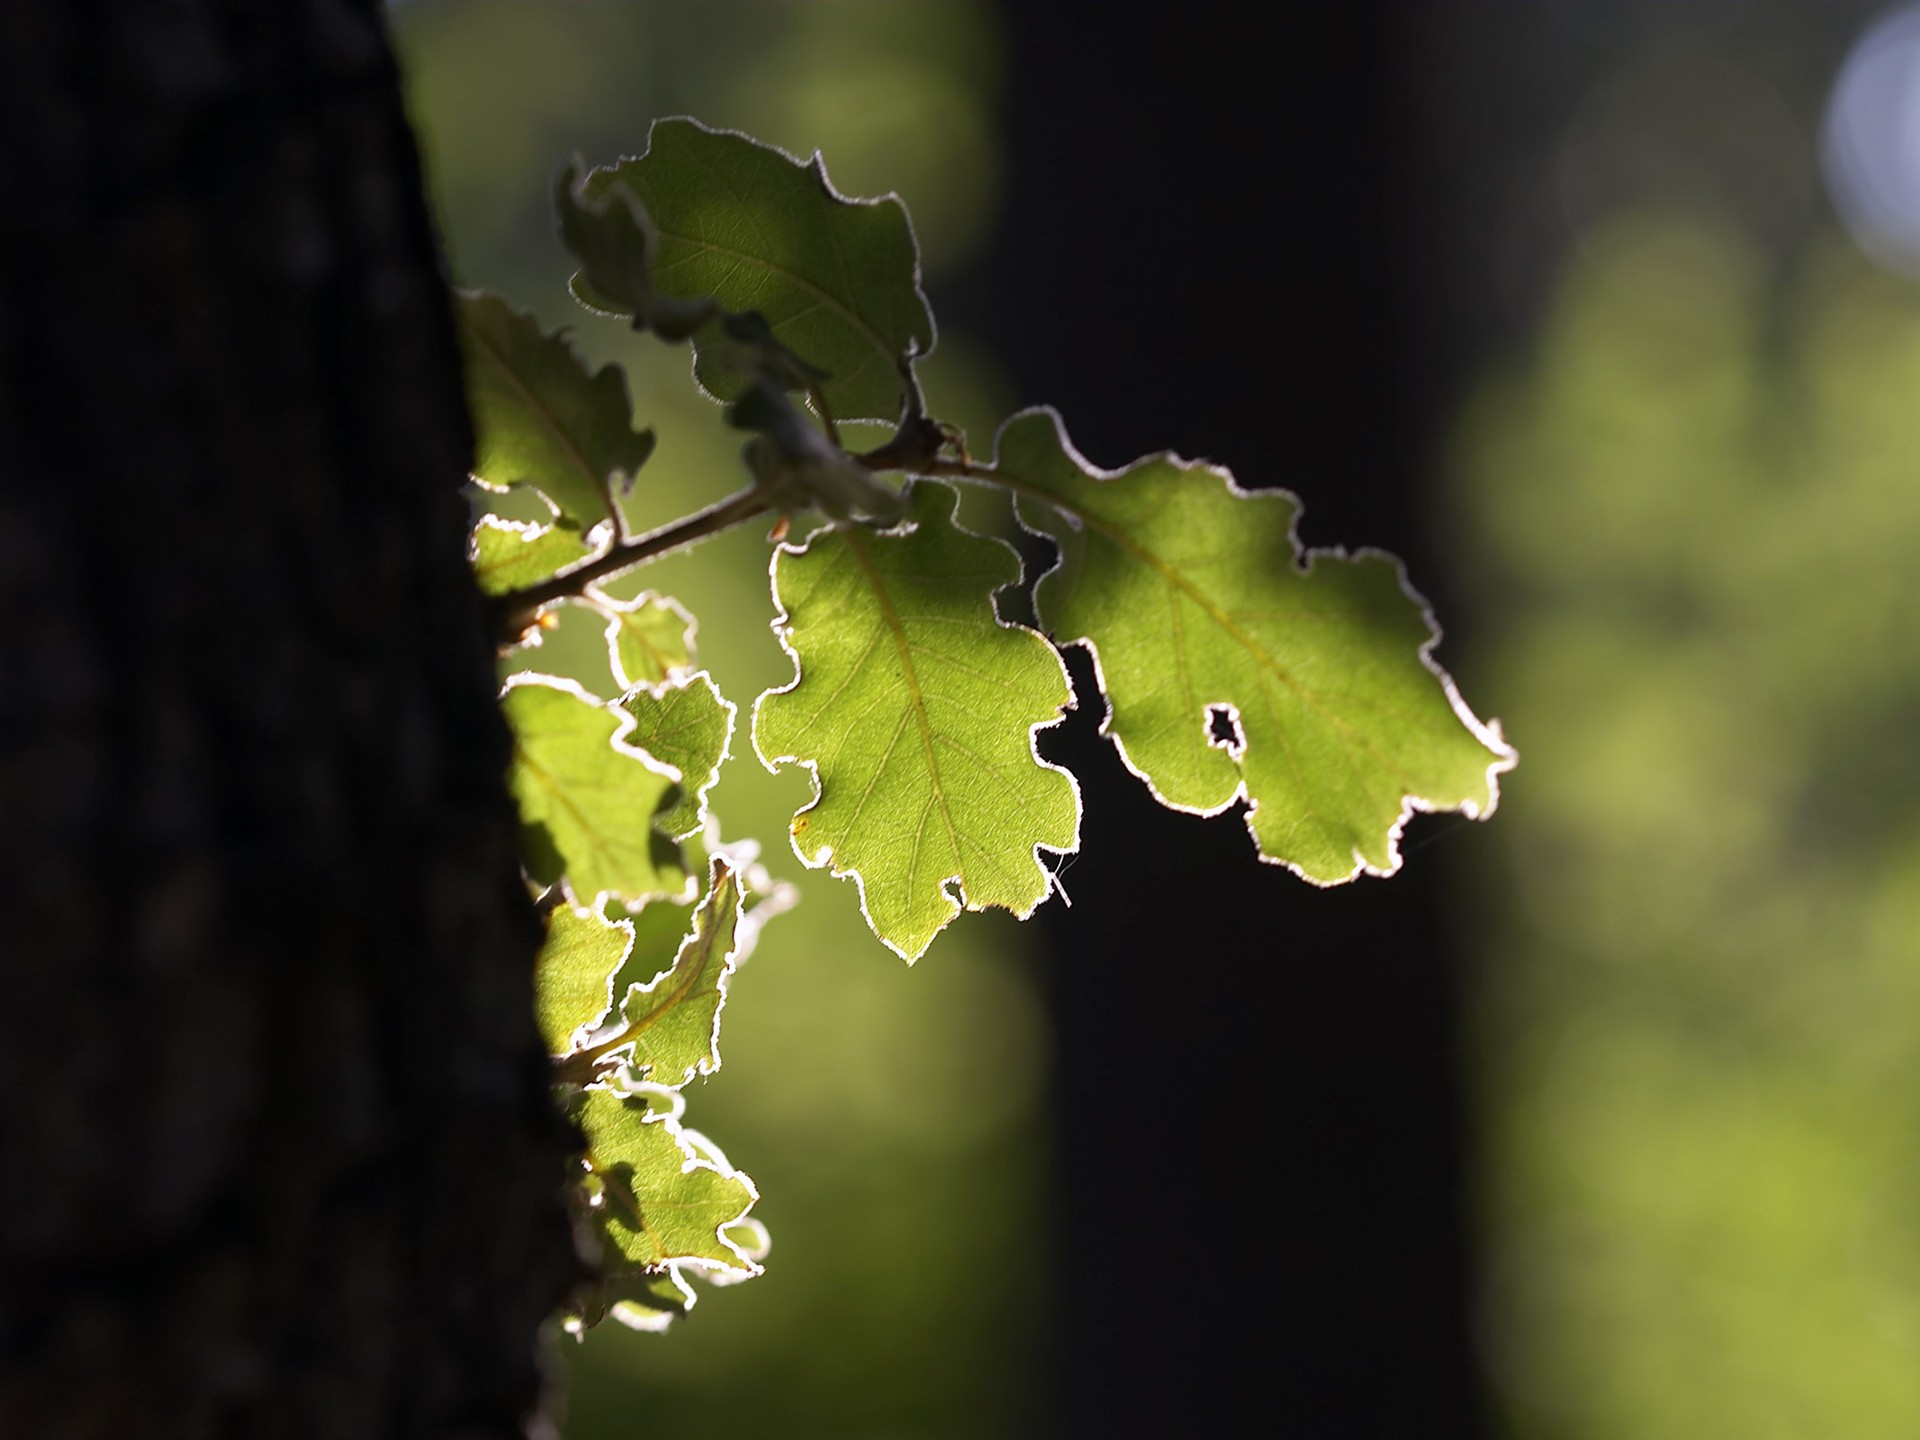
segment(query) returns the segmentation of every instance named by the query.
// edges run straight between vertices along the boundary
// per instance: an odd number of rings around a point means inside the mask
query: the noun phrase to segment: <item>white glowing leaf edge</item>
[[[1379,559],[1391,564],[1402,594],[1415,606],[1429,636],[1416,650],[1418,663],[1437,679],[1454,717],[1492,755],[1483,772],[1489,802],[1483,807],[1473,801],[1443,807],[1411,794],[1402,795],[1399,813],[1387,831],[1388,864],[1375,868],[1355,848],[1352,869],[1344,876],[1317,879],[1292,862],[1272,857],[1262,851],[1253,821],[1259,806],[1243,773],[1235,791],[1215,806],[1192,806],[1168,798],[1129,753],[1124,737],[1114,729],[1114,707],[1109,700],[1098,733],[1111,740],[1124,767],[1144,784],[1159,804],[1173,811],[1204,817],[1217,816],[1244,799],[1249,805],[1244,821],[1260,863],[1282,867],[1317,888],[1332,888],[1366,874],[1389,877],[1405,863],[1399,840],[1414,813],[1459,813],[1470,819],[1485,819],[1497,810],[1500,776],[1518,765],[1519,754],[1506,742],[1498,719],[1482,722],[1465,702],[1452,676],[1432,656],[1444,634],[1428,600],[1412,585],[1400,556],[1376,547],[1302,546],[1296,533],[1304,505],[1292,491],[1282,488],[1247,490],[1227,468],[1162,452],[1113,470],[1093,464],[1074,446],[1056,409],[1037,405],[1016,413],[1001,425],[1001,434],[1021,420],[1044,415],[1067,459],[1097,482],[1118,480],[1146,460],[1161,460],[1182,471],[1201,471],[1222,481],[1234,498],[1255,501],[1280,497],[1294,507],[1287,531],[1296,573],[1307,573],[1315,556],[1332,560]],[[1200,724],[1206,744],[1238,757],[1245,747],[1246,731],[1236,702],[1222,698],[1201,702]],[[1075,532],[1084,528],[1082,519],[1041,491],[1013,484],[1018,498],[1049,507]],[[1103,700],[1110,692],[1098,644],[1090,637],[1070,641],[1088,651]],[[1237,739],[1227,742],[1212,734],[1212,714],[1219,710],[1230,720]],[[1016,504],[1013,512],[1024,530],[1045,540],[1052,537],[1029,523]],[[1064,567],[1064,556],[1036,578],[1036,586]],[[1007,485],[1009,476],[983,475],[985,483]],[[999,435],[992,469],[999,469]]]
[[[1026,920],[1055,893],[1067,900],[1058,867],[1045,863],[1046,854],[1062,860],[1079,853],[1085,806],[1077,775],[1043,758],[1037,745],[1040,732],[1060,725],[1076,707],[1071,681],[1061,661],[1067,700],[1057,716],[1029,726],[1028,753],[1038,768],[1063,776],[1071,790],[1074,814],[1074,842],[1059,848],[1037,843],[1032,848],[1033,857],[1046,879],[1040,894],[1024,908],[1005,907],[1020,920]],[[804,680],[803,662],[788,640],[790,616],[779,595],[776,572],[780,553],[801,555],[815,538],[836,527],[826,524],[798,540],[782,541],[769,561],[769,589],[776,614],[771,623],[775,635],[795,670],[791,681],[762,693],[756,708],[770,696],[791,692]],[[853,880],[861,916],[874,936],[911,966],[925,953],[925,948],[911,953],[880,932],[868,905],[866,877],[856,868],[838,868],[833,846],[823,843],[810,856],[790,834],[794,854],[807,869],[825,869],[832,878]],[[990,613],[997,627],[1034,636],[1058,657],[1058,649],[1046,635],[1000,615],[997,590],[1025,584],[1026,563],[1017,550],[999,537],[976,532],[959,523],[957,505],[947,522],[964,537],[996,543],[1014,556],[1017,574],[1010,587],[998,587],[989,599]],[[795,815],[796,819],[818,807],[823,793],[817,762],[788,754],[769,755],[759,748],[756,731],[754,747],[767,771],[776,773],[787,765],[802,765],[810,777],[812,796]],[[953,889],[964,884],[958,873],[942,877],[938,887],[948,911],[935,936],[967,909],[974,908],[954,896]],[[876,536],[895,537],[912,533],[917,523],[910,519],[890,528],[870,530]]]

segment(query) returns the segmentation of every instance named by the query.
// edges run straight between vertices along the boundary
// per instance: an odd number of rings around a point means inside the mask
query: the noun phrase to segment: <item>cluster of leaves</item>
[[[481,449],[474,478],[483,489],[537,492],[545,522],[477,521],[473,556],[508,655],[521,658],[556,604],[587,606],[605,619],[612,699],[548,675],[513,673],[502,694],[516,745],[511,781],[525,820],[525,866],[549,916],[537,987],[556,1079],[587,1140],[581,1210],[606,1255],[605,1281],[579,1312],[660,1324],[691,1301],[683,1271],[727,1280],[755,1273],[765,1238],[747,1218],[753,1185],[678,1117],[681,1086],[719,1067],[718,1021],[744,935],[785,900],[776,887],[744,884],[751,858],[719,843],[706,802],[727,753],[736,712],[694,660],[691,619],[668,597],[609,598],[599,582],[731,526],[773,516],[772,624],[794,663],[793,681],[758,698],[751,743],[765,765],[811,770],[815,797],[792,819],[792,845],[804,864],[853,881],[872,932],[911,962],[962,909],[1005,908],[1025,918],[1058,886],[1050,864],[1080,845],[1080,798],[1074,777],[1039,757],[1034,738],[1075,703],[1060,647],[1079,643],[1093,653],[1109,732],[1129,766],[1169,808],[1214,815],[1242,800],[1260,858],[1322,885],[1398,868],[1397,836],[1412,809],[1490,813],[1513,752],[1468,710],[1429,654],[1439,632],[1390,555],[1299,550],[1291,494],[1242,489],[1226,471],[1160,454],[1108,473],[1082,459],[1049,409],[1017,413],[999,431],[991,464],[973,461],[960,434],[927,413],[914,366],[935,342],[910,223],[898,200],[852,201],[835,193],[817,156],[809,165],[743,137],[675,119],[655,124],[646,153],[604,169],[564,171],[556,195],[561,237],[579,264],[571,291],[586,308],[693,349],[695,379],[744,434],[744,488],[657,532],[629,535],[620,502],[653,449],[617,369],[589,369],[565,339],[493,296],[459,298]],[[1040,630],[1004,619],[1001,594],[1027,582],[1015,548],[958,524],[955,480],[1009,491],[1019,523],[1058,552],[1031,597]],[[892,439],[862,454],[842,446],[842,421],[890,424]]]

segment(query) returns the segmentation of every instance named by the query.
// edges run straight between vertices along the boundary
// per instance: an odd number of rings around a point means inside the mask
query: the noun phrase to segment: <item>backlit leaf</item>
[[[526,861],[535,878],[549,883],[563,871],[574,895],[583,905],[611,893],[627,900],[685,894],[687,879],[672,845],[656,829],[653,821],[679,780],[678,773],[627,744],[632,717],[589,696],[572,683],[543,676],[517,676],[509,682],[501,702],[515,740],[509,779],[524,825],[533,832]]]
[[[689,119],[656,120],[645,154],[590,173],[584,185],[586,197],[597,198],[623,183],[644,207],[658,242],[649,281],[653,295],[691,302],[710,295],[729,311],[761,313],[778,341],[828,376],[822,390],[837,419],[898,420],[907,392],[901,361],[932,349],[935,328],[919,283],[917,248],[905,210],[896,198],[852,201],[835,193],[818,156],[807,164],[738,134],[712,131]],[[722,399],[733,399],[745,387],[740,375],[709,359],[703,346],[699,374],[703,386]],[[589,289],[584,297],[598,306],[631,312],[627,307]],[[714,346],[735,343],[716,333]]]
[[[759,843],[749,840],[721,843],[711,819],[703,833],[681,843],[682,862],[691,873],[710,872],[716,862],[724,861],[739,892],[731,946],[735,968],[746,961],[764,926],[796,905],[800,893],[792,883],[773,877],[759,861]],[[632,925],[635,943],[613,981],[612,993],[617,1000],[636,986],[643,986],[672,966],[683,943],[692,932],[695,906],[662,900],[651,901],[631,910],[611,898],[605,905],[606,917]],[[712,884],[701,900],[709,898]]]
[[[669,839],[679,840],[698,832],[704,823],[707,792],[717,779],[720,767],[727,755],[735,717],[735,705],[724,699],[704,671],[680,683],[633,690],[620,704],[635,721],[626,741],[679,771],[683,779],[679,798],[656,816],[656,825]]]
[[[621,1012],[633,1040],[632,1065],[652,1083],[675,1087],[719,1069],[718,1028],[734,963],[734,938],[742,901],[736,876],[723,859],[714,859],[708,893],[693,914],[693,924],[670,967],[620,997]]]
[[[857,879],[868,920],[878,937],[911,961],[960,910],[1000,906],[1025,917],[1045,898],[1052,882],[1036,850],[1067,852],[1077,845],[1079,798],[1072,777],[1037,758],[1033,732],[1058,721],[1071,696],[1061,659],[1042,636],[996,620],[990,595],[1018,577],[1018,561],[1006,544],[962,531],[952,520],[957,496],[948,486],[922,481],[909,494],[910,531],[888,535],[854,527],[818,531],[803,547],[781,546],[772,571],[780,637],[797,664],[795,682],[761,697],[754,718],[754,745],[769,767],[802,762],[815,772],[817,799],[792,822],[794,848],[804,863]]]
[[[536,1015],[550,1055],[559,1056],[570,1050],[581,1032],[590,1031],[605,1022],[613,1006],[612,978],[628,955],[633,939],[633,925],[627,921],[610,921],[598,912],[560,904],[549,913],[545,938],[536,961],[535,980]]]
[[[1394,557],[1379,552],[1299,551],[1291,533],[1299,503],[1285,491],[1243,492],[1225,471],[1163,455],[1146,458],[1119,473],[1098,472],[1072,450],[1051,411],[1030,411],[1010,419],[999,438],[993,478],[1017,492],[1022,520],[1060,543],[1063,560],[1037,587],[1037,614],[1058,642],[1090,645],[1110,707],[1107,726],[1126,762],[1167,806],[1215,814],[1244,793],[1254,806],[1247,820],[1262,856],[1322,885],[1398,868],[1398,833],[1411,809],[1490,814],[1497,800],[1497,776],[1516,759],[1495,730],[1476,720],[1429,654],[1439,632]],[[1238,731],[1233,741],[1215,736],[1216,718]]]
[[[655,442],[651,430],[634,428],[624,372],[611,365],[592,372],[560,332],[543,333],[533,315],[513,309],[497,296],[465,292],[457,297],[470,400],[477,429],[476,478],[498,489],[518,482],[533,485],[553,502],[565,522],[582,533],[610,517],[613,489],[626,486],[651,454]]]
[[[749,1177],[720,1165],[688,1143],[676,1121],[653,1112],[647,1100],[595,1086],[581,1092],[575,1115],[587,1142],[586,1161],[601,1186],[599,1212],[605,1238],[620,1258],[631,1264],[658,1268],[676,1262],[742,1275],[759,1273],[759,1266],[722,1232],[744,1218],[758,1197]]]
[[[477,581],[484,594],[500,595],[534,586],[594,553],[577,530],[558,525],[540,525],[483,517],[473,529],[473,562]]]
[[[625,963],[613,978],[612,993],[616,1000],[637,985],[643,985],[671,966],[682,944],[691,932],[694,906],[658,899],[645,903],[637,909],[629,910],[616,899],[608,902],[607,917],[614,920],[624,920],[634,928],[634,943]]]
[[[676,678],[692,664],[695,621],[676,601],[646,591],[630,600],[616,600],[589,586],[585,601],[608,618],[606,634],[612,670],[622,692],[641,685],[657,686]]]

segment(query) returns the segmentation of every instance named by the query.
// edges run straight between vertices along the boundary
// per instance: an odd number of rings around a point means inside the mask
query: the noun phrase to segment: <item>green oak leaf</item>
[[[651,329],[667,340],[684,340],[718,312],[719,306],[708,296],[678,299],[656,293],[652,276],[659,242],[652,220],[628,186],[618,180],[600,183],[590,195],[582,162],[576,157],[556,179],[555,205],[562,245],[582,264],[571,285],[577,298],[598,313],[632,316],[636,329]]]
[[[692,926],[670,965],[645,983],[628,988],[618,1002],[633,1044],[631,1065],[651,1083],[675,1088],[719,1069],[718,1030],[730,980],[735,967],[735,932],[740,917],[741,893],[736,876],[723,858],[714,858],[707,895],[693,913]]]
[[[677,684],[635,688],[620,703],[636,722],[626,740],[674,768],[683,776],[680,797],[657,815],[654,822],[663,835],[677,841],[699,832],[705,820],[707,792],[717,780],[720,766],[727,756],[736,713],[735,706],[723,698],[707,673],[700,672]]]
[[[1079,795],[1072,776],[1038,759],[1033,734],[1058,721],[1072,699],[1061,657],[1040,634],[997,620],[990,596],[1019,577],[1018,559],[1005,543],[966,532],[952,521],[958,496],[947,486],[921,480],[908,493],[909,530],[888,534],[853,528],[827,529],[776,553],[772,576],[779,633],[797,668],[794,682],[761,696],[754,715],[754,744],[769,769],[800,762],[814,771],[816,797],[792,822],[793,847],[804,863],[857,879],[868,921],[879,938],[911,962],[961,908],[1005,907],[1024,918],[1047,896],[1052,880],[1037,851],[1071,852],[1078,845]]]
[[[834,192],[818,155],[808,164],[736,133],[713,131],[687,118],[655,121],[645,154],[590,173],[584,184],[585,199],[595,202],[624,185],[649,218],[658,250],[651,256],[649,296],[691,302],[710,296],[730,312],[758,312],[785,349],[829,376],[820,387],[836,418],[897,421],[910,391],[903,363],[932,349],[936,331],[919,280],[918,252],[906,211],[896,197],[853,201]],[[738,344],[737,338],[719,333],[697,336],[700,381],[711,394],[730,401],[746,387],[737,364],[716,363],[707,352]],[[591,281],[575,289],[593,308],[632,314],[632,306]]]
[[[612,365],[592,372],[560,332],[543,333],[536,319],[490,294],[462,293],[456,297],[466,358],[469,396],[477,430],[476,478],[496,489],[518,482],[533,486],[550,499],[567,525],[583,533],[612,516],[614,487],[627,485],[655,448],[652,430],[634,428],[624,372]]]
[[[613,977],[626,960],[635,940],[632,922],[610,920],[598,912],[562,904],[552,909],[535,970],[536,1015],[550,1055],[561,1056],[574,1048],[580,1036],[604,1024],[613,1007]]]
[[[595,553],[593,547],[586,543],[578,530],[566,526],[529,524],[490,516],[481,518],[472,532],[474,571],[482,592],[492,597],[532,587]]]
[[[653,1112],[647,1100],[591,1085],[582,1091],[574,1115],[587,1141],[586,1162],[601,1187],[597,1213],[612,1251],[629,1264],[654,1268],[683,1263],[738,1276],[757,1274],[761,1269],[725,1231],[744,1219],[759,1195],[747,1175],[719,1164],[688,1141],[675,1119]]]
[[[1053,411],[1034,410],[1015,416],[1001,430],[991,478],[1017,492],[1022,522],[1058,543],[1062,560],[1037,586],[1036,614],[1058,642],[1089,645],[1110,707],[1106,726],[1127,765],[1172,809],[1215,814],[1244,794],[1252,805],[1247,821],[1262,857],[1321,885],[1397,870],[1399,832],[1412,809],[1490,815],[1497,801],[1497,777],[1517,760],[1496,729],[1474,718],[1430,653],[1440,634],[1396,559],[1378,551],[1299,550],[1292,532],[1300,504],[1286,491],[1243,491],[1224,470],[1160,454],[1117,473],[1097,471],[1071,448]],[[1215,716],[1232,721],[1236,740],[1214,738]]]
[[[591,585],[584,592],[583,601],[607,618],[606,638],[613,675],[623,691],[639,686],[658,686],[679,678],[693,662],[694,618],[675,600],[646,591],[629,600],[616,600]]]
[[[515,740],[508,779],[525,827],[536,832],[527,848],[528,867],[536,879],[550,883],[563,871],[574,896],[584,904],[610,893],[628,900],[685,895],[688,880],[675,851],[653,825],[657,813],[677,795],[679,773],[626,743],[633,717],[590,697],[574,683],[545,676],[523,675],[510,678],[501,703]]]

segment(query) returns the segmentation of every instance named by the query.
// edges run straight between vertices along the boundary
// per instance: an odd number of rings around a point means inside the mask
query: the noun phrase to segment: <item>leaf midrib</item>
[[[702,251],[715,253],[749,265],[754,265],[783,278],[814,295],[849,322],[868,340],[873,350],[887,360],[895,358],[897,349],[867,322],[863,316],[834,294],[803,276],[763,257],[714,242],[659,228],[658,233],[663,239],[670,239]],[[773,328],[777,329],[782,322],[774,322]]]
[[[988,472],[988,478],[1073,517],[1098,532],[1158,573],[1167,583],[1184,594],[1249,653],[1261,667],[1267,669],[1303,699],[1311,703],[1309,694],[1261,647],[1236,624],[1232,617],[1158,554],[1133,540],[1126,532],[1099,515],[1038,484],[997,470]]]
[[[1344,738],[1350,751],[1348,763],[1353,766],[1352,751],[1368,754],[1400,780],[1404,795],[1417,795],[1422,787],[1398,764],[1361,738],[1339,713],[1324,706],[1313,692],[1298,682],[1283,666],[1236,623],[1232,617],[1184,576],[1180,571],[1099,514],[1035,483],[994,469],[988,476],[1018,493],[1028,495],[1062,513],[1073,516],[1154,570],[1171,586],[1179,590],[1243,648],[1263,670],[1284,686],[1302,705],[1325,718]]]
[[[663,998],[666,1002],[656,1005],[638,1020],[628,1019],[628,1029],[621,1038],[636,1040],[693,993],[717,944],[720,926],[718,916],[720,907],[716,905],[706,916],[706,931],[691,938],[698,952],[698,962],[688,969],[684,981],[658,997],[643,987],[639,992],[651,998]],[[714,895],[719,895],[720,884],[732,885],[731,872],[727,872],[729,879],[715,884]],[[674,965],[669,972],[669,979],[680,967],[677,953]]]
[[[556,414],[520,377],[508,363],[505,355],[492,339],[477,327],[471,327],[470,333],[511,386],[574,462],[593,490],[612,511],[610,502],[603,493],[604,481],[584,452],[568,431],[563,428]],[[594,376],[589,375],[587,383],[592,384]],[[529,477],[529,483],[539,484]]]
[[[899,655],[914,717],[921,737],[934,801],[947,831],[959,880],[964,890],[966,886],[964,853],[956,825],[945,795],[930,722],[906,634],[883,578],[869,555],[864,540],[852,529],[844,532],[849,547],[876,597],[882,616]]]

